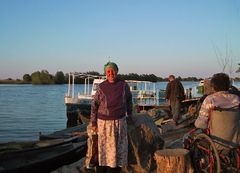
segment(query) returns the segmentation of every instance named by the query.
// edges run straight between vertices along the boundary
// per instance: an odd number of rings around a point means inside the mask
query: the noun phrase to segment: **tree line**
[[[28,74],[24,74],[22,83],[42,84],[64,84],[68,83],[69,79],[69,74],[67,73],[65,74],[61,71],[57,71],[55,75],[50,74],[47,70],[41,70],[43,71],[38,71],[34,72],[30,75]],[[167,78],[157,77],[156,75],[152,74],[141,74],[141,75],[134,73],[131,73],[127,74],[118,74],[119,78],[125,80],[129,80],[148,81],[155,82],[166,81],[169,79]],[[181,76],[176,77],[181,81],[199,81],[203,79],[201,78],[191,77],[183,78],[179,77]],[[80,77],[76,76],[75,79],[75,83],[78,84],[82,84],[84,83],[84,79]],[[95,75],[104,75],[94,71],[88,71],[90,72],[86,72],[86,74]],[[240,78],[235,78],[235,80],[240,81]],[[13,80],[9,78],[8,80]],[[15,80],[18,81],[19,81],[19,79]]]
[[[65,74],[61,71],[57,71],[55,75],[50,74],[47,70],[41,70],[43,71],[38,71],[34,72],[30,75],[28,74],[24,74],[23,77],[23,81],[26,82],[34,84],[64,84],[68,83],[69,79],[69,74],[67,73]],[[156,75],[152,74],[141,74],[141,75],[134,73],[130,73],[128,74],[118,74],[119,78],[125,80],[151,81],[152,82],[166,81],[168,80],[167,78],[157,77]],[[201,79],[195,77],[181,78],[179,75],[179,80],[184,81],[198,81],[202,79],[200,78]],[[80,77],[76,76],[75,79],[75,83],[78,84],[82,84],[84,83],[84,79]],[[90,72],[86,72],[86,74],[95,75],[103,75],[99,73],[94,71],[88,71]]]

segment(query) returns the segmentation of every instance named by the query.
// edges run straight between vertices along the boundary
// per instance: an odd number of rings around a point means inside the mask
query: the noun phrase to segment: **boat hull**
[[[87,128],[87,124],[81,124],[70,128],[68,128],[61,130],[55,132],[50,134],[40,134],[39,137],[40,140],[58,139],[71,139],[71,138],[75,132],[82,132],[83,134],[82,136],[78,136],[78,140],[80,141],[80,140],[82,141],[87,140],[87,133],[86,135]]]
[[[86,152],[86,141],[77,142],[69,140],[67,141],[62,141],[57,139],[62,142],[56,142],[56,140],[52,140],[48,141],[48,145],[46,140],[44,145],[43,141],[40,142],[35,142],[15,143],[16,144],[23,147],[26,146],[35,146],[40,145],[37,147],[32,147],[25,149],[21,149],[14,151],[12,148],[12,151],[1,151],[0,156],[0,173],[33,173],[31,172],[37,173],[48,172],[52,171],[65,164],[69,164],[80,159],[85,156]],[[9,143],[4,145],[9,147],[14,144]],[[4,144],[1,144],[2,148]],[[76,140],[76,138],[73,139]]]
[[[89,117],[90,116],[91,108],[91,104],[89,103],[84,104],[86,103],[82,104],[66,104],[66,109],[67,121],[67,125],[66,125],[69,129],[69,127],[73,127],[78,125],[84,123],[81,118],[80,118],[82,114],[83,114]]]

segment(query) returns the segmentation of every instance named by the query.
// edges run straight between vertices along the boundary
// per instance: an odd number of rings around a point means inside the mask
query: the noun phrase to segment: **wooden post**
[[[185,149],[165,149],[161,150],[157,150],[154,155],[157,165],[157,173],[193,173],[193,169],[192,165],[189,151]]]

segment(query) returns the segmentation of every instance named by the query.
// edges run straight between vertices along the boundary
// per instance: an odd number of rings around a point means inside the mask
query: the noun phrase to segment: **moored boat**
[[[82,135],[77,137],[80,138],[77,140],[85,141],[83,140],[87,140],[86,132],[87,130],[87,124],[83,123],[84,124],[80,124],[76,126],[57,131],[50,134],[44,134],[40,133],[39,136],[39,140],[43,140],[56,139],[72,139],[70,138],[74,136],[74,133],[79,133],[79,134],[81,133]]]
[[[107,78],[104,76],[87,74],[83,73],[70,72],[69,75],[68,87],[67,92],[64,97],[64,101],[66,106],[66,112],[68,120],[67,121],[67,127],[71,127],[84,123],[83,118],[81,118],[82,114],[89,117],[91,108],[91,103],[93,96],[95,93],[99,84],[105,80]],[[84,79],[84,90],[83,92],[77,91],[75,91],[75,78],[78,78],[76,77]],[[78,92],[77,93],[77,94],[74,93]]]
[[[74,136],[67,139],[57,139],[37,141],[21,142],[14,142],[4,143],[0,144],[0,173],[39,173],[48,172],[52,171],[65,164],[69,164],[85,156],[87,145],[85,140],[81,140],[78,136]]]
[[[83,123],[88,123],[91,109],[91,101],[97,89],[98,85],[107,78],[104,76],[99,76],[81,73],[69,73],[68,91],[65,95],[64,99],[66,107],[68,120],[67,127],[71,127]],[[156,82],[129,80],[125,80],[129,84],[132,95],[134,111],[139,112],[144,111],[161,106],[165,103],[164,94],[165,91],[160,89],[156,88]],[[75,84],[74,82],[76,77],[85,78],[84,89],[83,93],[78,92],[75,96]],[[93,82],[92,84],[90,83],[91,79]]]

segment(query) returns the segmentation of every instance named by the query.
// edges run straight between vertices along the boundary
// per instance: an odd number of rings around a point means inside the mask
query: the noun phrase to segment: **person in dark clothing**
[[[166,89],[166,93],[165,97],[166,101],[170,103],[171,110],[173,118],[173,120],[177,125],[178,120],[180,119],[180,115],[181,101],[184,100],[185,96],[184,92],[184,88],[181,82],[177,79],[176,79],[174,75],[170,75],[168,79],[169,79],[169,83],[167,85]]]

